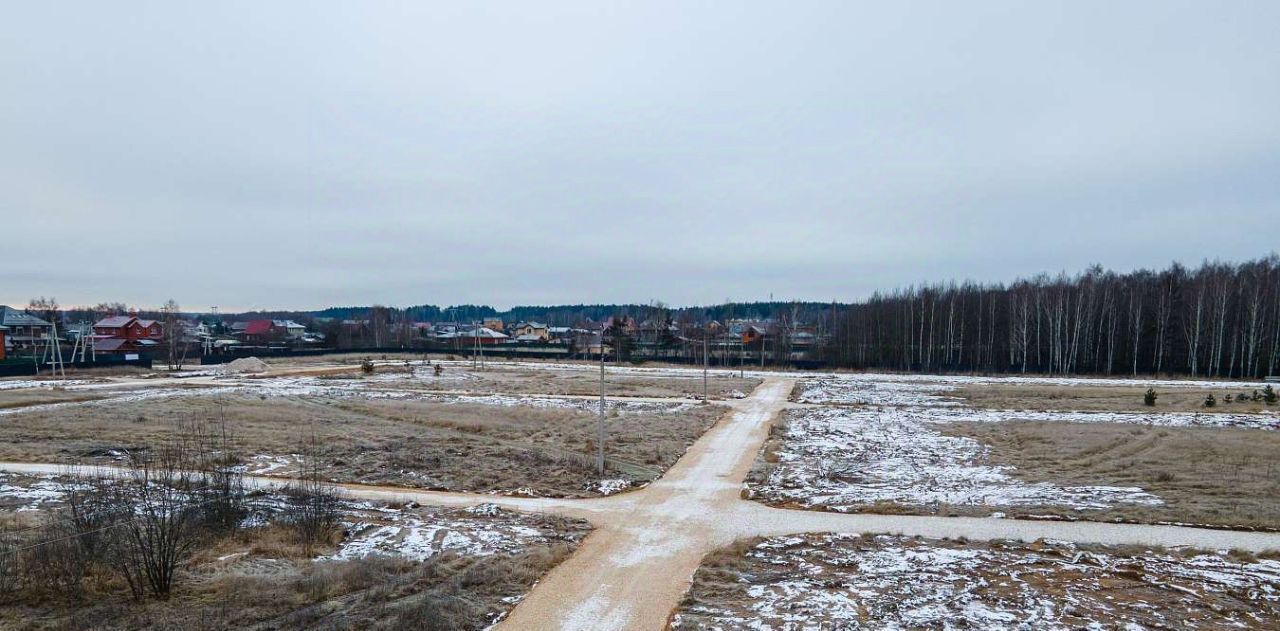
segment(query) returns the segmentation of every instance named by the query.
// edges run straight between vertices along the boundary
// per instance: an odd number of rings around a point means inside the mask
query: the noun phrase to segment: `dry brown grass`
[[[32,388],[0,390],[0,409],[11,409],[56,403],[89,401],[103,398],[105,395],[89,392],[69,390],[55,387],[53,388]]]
[[[477,393],[541,394],[562,395],[595,395],[599,393],[599,374],[591,370],[540,370],[528,368],[500,366],[474,370],[449,365],[445,373],[465,372],[467,379],[461,382],[446,382],[448,388]],[[681,376],[636,374],[607,372],[605,388],[607,396],[636,397],[676,397],[701,398],[703,390],[701,375]],[[713,375],[708,378],[707,388],[710,399],[720,399],[735,391],[748,394],[760,383],[760,379]]]
[[[1154,407],[1145,406],[1143,400],[1146,387],[1114,386],[1057,386],[994,384],[973,384],[959,388],[953,393],[974,407],[1001,410],[1089,411],[1188,412],[1219,413],[1257,413],[1267,408],[1260,402],[1223,402],[1226,395],[1252,394],[1252,388],[1241,387],[1224,389],[1178,388],[1157,388],[1158,399]],[[1212,392],[1218,402],[1217,407],[1203,408],[1205,397]]]
[[[1117,506],[1109,510],[1080,512],[1049,507],[1020,511],[1101,520],[1119,519],[1142,522],[1180,522],[1230,527],[1280,528],[1280,433],[1271,431],[1211,428],[1179,428],[1052,422],[1006,422],[998,423],[954,423],[934,426],[948,435],[971,437],[991,447],[990,462],[1017,467],[1013,475],[1028,482],[1047,482],[1057,485],[1107,485],[1140,487],[1164,499],[1164,506]]]
[[[37,631],[96,629],[201,631],[219,629],[483,629],[511,606],[508,600],[528,591],[536,580],[570,554],[573,546],[564,544],[536,547],[515,555],[463,556],[446,552],[419,564],[396,558],[374,557],[350,561],[310,561],[293,550],[270,528],[260,528],[201,552],[184,567],[175,592],[168,601],[129,599],[127,589],[117,581],[94,579],[74,602],[31,591],[0,608],[0,628]],[[248,553],[219,562],[217,554],[228,549]]]
[[[195,396],[27,411],[6,416],[0,426],[0,460],[70,463],[110,463],[110,452],[137,450],[171,437],[175,419],[211,417],[223,412],[234,430],[241,453],[283,455],[301,453],[302,443],[314,433],[324,448],[323,476],[340,481],[400,485],[456,491],[498,491],[527,488],[541,495],[580,496],[595,494],[584,487],[598,476],[571,456],[593,453],[596,417],[590,412],[572,409],[453,404],[425,401],[296,398],[231,395],[219,397]],[[608,418],[607,456],[644,466],[650,473],[633,470],[609,473],[611,477],[645,480],[670,466],[725,410],[720,406],[692,407],[678,413],[626,414]],[[289,474],[288,468],[273,473]]]
[[[1040,627],[1121,628],[1128,622],[1147,628],[1274,628],[1280,614],[1276,600],[1258,595],[1260,581],[1248,586],[1229,576],[1207,583],[1193,572],[1183,573],[1186,559],[1212,553],[1184,548],[1168,550],[1150,546],[1071,545],[1058,542],[978,541],[875,536],[849,537],[810,534],[771,540],[767,552],[756,548],[764,539],[742,540],[707,555],[692,579],[691,586],[678,609],[680,629],[737,628],[756,623],[775,626],[786,623],[806,628],[882,627],[939,628],[986,628],[980,619],[963,615],[970,603],[1005,612],[1016,618],[1040,614],[1055,621],[1040,620]],[[903,566],[918,568],[916,572],[903,571],[891,581],[860,573],[858,559],[882,551],[898,554]],[[988,561],[972,565],[912,561],[910,555],[927,558],[941,550],[963,551],[984,556]],[[857,620],[833,619],[823,604],[848,603],[841,611]],[[1256,562],[1256,555],[1233,552],[1223,564]],[[1053,611],[1036,612],[1036,601],[1070,605]],[[768,606],[760,611],[761,597],[750,592],[752,587],[765,587]],[[985,625],[1004,625],[987,618]],[[787,598],[794,592],[808,597]]]

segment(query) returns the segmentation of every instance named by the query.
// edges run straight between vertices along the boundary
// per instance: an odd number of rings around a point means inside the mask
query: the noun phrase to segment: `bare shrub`
[[[118,511],[131,511],[132,518],[122,522],[115,529],[109,556],[111,564],[126,580],[135,598],[140,598],[149,593],[158,598],[166,598],[172,589],[178,566],[194,551],[203,534],[203,521],[197,493],[201,476],[194,468],[197,463],[185,440],[176,440],[171,443],[144,456],[133,457],[128,472],[118,479],[108,495]]]
[[[337,488],[325,481],[321,474],[322,450],[318,439],[314,435],[303,449],[302,474],[299,479],[284,489],[285,504],[282,521],[293,529],[298,540],[307,545],[320,543],[328,539],[338,525],[340,499]]]
[[[46,526],[36,531],[39,542],[22,549],[21,565],[30,584],[59,595],[74,599],[81,595],[83,580],[88,567],[87,561],[74,537],[69,538],[65,534],[66,530],[57,522],[49,522]]]
[[[239,468],[240,460],[234,448],[235,436],[227,421],[224,406],[220,401],[217,405],[217,414],[209,421],[190,423],[180,427],[180,433],[189,443],[189,450],[194,456],[193,466],[198,473],[196,500],[200,508],[203,525],[213,534],[224,534],[232,532],[238,527],[246,512],[245,501],[246,491],[243,474]]]
[[[63,484],[64,505],[54,516],[62,525],[63,535],[74,538],[87,562],[95,563],[104,561],[110,542],[110,529],[131,515],[131,511],[113,500],[112,480],[102,476],[91,476]]]
[[[21,576],[22,565],[19,551],[22,546],[22,540],[18,533],[6,531],[0,531],[0,603],[7,602],[22,585]]]

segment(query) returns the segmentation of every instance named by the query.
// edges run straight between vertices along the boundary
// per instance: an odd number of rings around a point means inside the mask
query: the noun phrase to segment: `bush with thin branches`
[[[303,448],[302,473],[299,479],[284,489],[285,503],[281,520],[293,530],[298,541],[307,545],[320,543],[328,539],[337,527],[340,513],[340,498],[336,487],[326,481],[322,475],[323,450],[317,437],[313,436]]]

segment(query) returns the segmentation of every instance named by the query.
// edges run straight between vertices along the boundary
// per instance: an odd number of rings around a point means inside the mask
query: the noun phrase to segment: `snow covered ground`
[[[586,531],[560,532],[530,516],[501,509],[490,503],[463,509],[416,507],[394,508],[365,503],[347,505],[344,509],[343,528],[348,533],[337,551],[323,559],[346,560],[378,555],[395,556],[420,561],[445,551],[471,555],[482,555],[519,552],[532,546],[549,544],[555,541],[578,541]]]
[[[1013,469],[984,463],[987,448],[970,438],[945,436],[915,415],[892,408],[866,409],[823,407],[790,411],[785,435],[778,451],[779,461],[763,483],[750,487],[763,500],[840,511],[851,510],[881,502],[915,505],[1044,506],[1067,506],[1078,510],[1103,509],[1119,503],[1160,504],[1161,500],[1139,488],[1100,486],[1060,486],[1024,483],[1011,475]]]
[[[0,506],[20,512],[35,511],[42,510],[59,504],[64,494],[64,485],[53,476],[32,476],[11,474],[0,472]]]
[[[586,535],[585,524],[565,530],[566,520],[512,512],[489,503],[467,508],[422,507],[417,505],[397,506],[367,502],[342,501],[339,508],[345,536],[336,551],[320,558],[332,560],[347,560],[376,555],[396,556],[419,561],[444,551],[473,555],[511,553],[554,542],[576,542]],[[61,506],[68,484],[76,483],[53,475],[29,475],[0,473],[0,509],[20,512],[49,511]],[[263,525],[274,520],[283,506],[278,496],[266,495],[249,499],[250,512],[244,521],[248,525]]]
[[[729,562],[728,569],[696,577],[690,597],[674,619],[672,628],[723,629],[1028,629],[1277,628],[1280,624],[1280,562],[1273,560],[1234,560],[1222,554],[1139,551],[1137,555],[1102,547],[1082,549],[1064,542],[970,544],[898,537],[819,534],[765,539],[745,551],[744,559]]]
[[[95,383],[97,382],[93,380],[79,380],[75,379],[65,380],[40,380],[19,379],[15,380],[0,380],[0,391],[6,390],[35,389],[41,388],[46,389],[63,388],[71,386],[80,386]]]
[[[431,401],[449,404],[467,404],[505,406],[526,406],[549,409],[575,409],[594,412],[598,410],[599,402],[589,397],[570,397],[494,394],[441,394],[424,390],[420,381],[407,374],[373,376],[367,379],[330,379],[315,377],[282,377],[256,378],[227,377],[216,380],[219,385],[202,387],[147,386],[118,390],[94,389],[102,397],[94,400],[51,403],[0,409],[0,416],[73,407],[93,407],[181,396],[206,397],[233,395],[343,399],[375,399]],[[620,414],[657,413],[673,413],[688,409],[692,403],[632,400],[609,398],[606,402],[606,410]],[[48,382],[22,382],[31,384]],[[43,387],[26,385],[22,387]]]
[[[955,376],[859,374],[812,377],[802,380],[798,402],[821,405],[893,407],[908,413],[918,420],[928,422],[972,421],[995,422],[1012,420],[1119,423],[1172,426],[1236,427],[1258,429],[1280,429],[1280,411],[1254,414],[1174,412],[1102,412],[1080,411],[990,410],[972,408],[950,394],[959,385],[990,383],[1031,383],[1055,386],[1090,385],[1126,385],[1146,387],[1168,387],[1243,390],[1263,385],[1201,381],[1115,380],[1039,377],[1006,377],[994,378]]]

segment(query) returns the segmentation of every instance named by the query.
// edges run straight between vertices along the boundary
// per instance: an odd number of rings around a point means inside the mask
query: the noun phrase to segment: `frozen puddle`
[[[857,410],[843,408],[816,408],[789,411],[787,428],[778,453],[779,461],[761,484],[751,486],[762,500],[840,511],[853,510],[882,501],[913,505],[1026,506],[1065,506],[1080,510],[1103,509],[1119,503],[1158,505],[1162,500],[1138,488],[1101,486],[1066,487],[1022,482],[1011,475],[1013,468],[983,464],[988,448],[970,438],[945,436],[910,414],[891,409]]]
[[[1280,561],[1231,558],[1220,554],[1140,551],[1134,554],[1103,547],[1078,548],[1066,542],[1021,542],[965,543],[897,537],[824,534],[764,539],[709,576],[700,571],[688,598],[672,622],[676,629],[1015,629],[1276,628],[1280,621]]]

